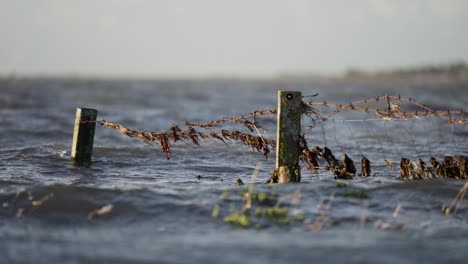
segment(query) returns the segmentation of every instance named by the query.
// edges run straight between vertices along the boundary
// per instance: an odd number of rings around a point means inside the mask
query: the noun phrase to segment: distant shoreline
[[[171,76],[167,77],[163,76],[142,76],[138,77],[130,76],[109,76],[75,75],[24,75],[26,76],[12,74],[8,75],[0,75],[0,80],[5,81],[43,80],[72,81],[78,82],[83,81],[229,81],[274,82],[292,81],[297,82],[382,82],[409,83],[430,83],[453,84],[468,83],[468,65],[464,63],[451,63],[453,64],[435,65],[430,65],[406,68],[400,68],[382,71],[368,71],[352,68],[342,74],[335,74],[293,73],[278,74],[270,77],[240,76],[217,75],[209,76]]]
[[[357,69],[349,69],[346,73],[339,75],[318,75],[296,74],[290,74],[280,75],[278,79],[289,80],[341,81],[352,82],[377,82],[420,83],[468,83],[468,66],[464,63],[451,63],[453,64],[437,65],[430,65],[406,68],[400,68],[382,71],[368,71]]]

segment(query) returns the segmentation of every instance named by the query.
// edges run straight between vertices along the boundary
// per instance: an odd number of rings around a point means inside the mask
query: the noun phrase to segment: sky
[[[0,75],[96,76],[119,77],[193,77],[224,76],[269,77],[285,73],[337,74],[352,68],[367,70],[377,70],[461,61],[468,62],[468,1],[463,0],[216,0],[0,0]]]

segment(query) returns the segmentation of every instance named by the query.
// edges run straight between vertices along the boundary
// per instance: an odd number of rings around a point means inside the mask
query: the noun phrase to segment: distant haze
[[[227,76],[267,77],[282,73],[340,73],[351,67],[369,70],[458,61],[468,61],[468,0],[363,0],[359,1],[339,0],[231,0],[126,0],[0,0],[0,75],[60,75],[138,77],[192,77]]]

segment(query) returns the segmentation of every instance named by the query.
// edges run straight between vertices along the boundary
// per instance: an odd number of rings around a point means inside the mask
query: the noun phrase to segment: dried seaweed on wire
[[[460,170],[458,164],[458,163],[454,158],[454,157],[450,155],[446,155],[444,158],[444,160],[442,163],[443,170],[446,177],[453,178],[459,178],[460,175],[459,174]]]
[[[460,178],[463,179],[467,179],[468,177],[468,158],[463,156],[460,156],[459,164],[460,174]]]
[[[468,111],[468,108],[453,110],[436,110],[411,98],[406,98],[399,96],[386,95],[352,102],[346,105],[329,103],[324,101],[322,102],[304,102],[304,104],[316,107],[316,112],[320,114],[308,128],[305,132],[306,135],[308,133],[314,128],[328,120],[337,114],[346,111],[356,111],[375,114],[379,120],[389,121],[407,119],[415,119],[421,117],[434,116],[445,120],[451,124],[455,124],[464,125],[468,123],[468,120],[464,118],[464,113]],[[393,101],[412,105],[419,109],[415,111],[406,111],[402,104],[398,104]],[[379,109],[377,106],[383,102],[387,103],[384,109]],[[328,111],[333,107],[334,111]],[[375,106],[368,106],[372,104]]]
[[[361,159],[361,171],[362,171],[360,175],[365,177],[370,176],[371,176],[371,172],[370,161],[363,155]]]
[[[255,127],[260,128],[259,124],[255,120],[256,117],[261,116],[272,116],[277,113],[277,109],[268,109],[266,110],[257,110],[251,113],[242,116],[229,118],[225,117],[215,120],[204,123],[196,123],[188,121],[183,121],[178,125],[184,125],[190,127],[196,127],[200,128],[209,129],[219,126],[223,124],[232,123],[241,125],[253,132]],[[248,120],[252,117],[252,121]]]
[[[414,173],[414,168],[410,160],[402,157],[400,163],[400,175],[403,180],[406,180],[413,179]]]
[[[343,156],[342,160],[337,162],[335,166],[332,168],[332,172],[335,174],[335,178],[340,179],[353,179],[356,173],[356,168],[355,168],[353,160],[349,158],[346,154],[343,154]]]
[[[301,154],[300,156],[300,160],[308,164],[308,169],[312,170],[317,170],[321,167],[318,161],[318,157],[322,151],[318,146],[313,149],[309,149],[307,145],[307,141],[306,141],[304,136],[303,135],[299,138]]]
[[[424,179],[430,179],[432,175],[433,178],[432,170],[426,165],[426,164],[423,160],[419,159],[419,171],[417,173]]]
[[[267,159],[270,152],[270,147],[275,147],[276,143],[274,140],[266,139],[260,136],[253,135],[239,131],[234,131],[222,130],[219,132],[204,133],[196,131],[193,127],[189,127],[185,130],[181,130],[178,126],[174,125],[165,132],[146,132],[129,129],[119,124],[109,122],[104,120],[96,121],[96,122],[106,127],[114,129],[126,136],[136,138],[145,142],[154,143],[158,143],[160,146],[167,159],[171,158],[170,140],[174,143],[181,141],[189,141],[198,146],[200,145],[200,138],[205,139],[213,138],[226,144],[226,140],[240,142],[263,154]]]
[[[437,175],[438,175],[442,177],[444,177],[443,168],[442,170],[442,165],[432,156],[430,156],[430,159],[429,159],[433,169]]]
[[[339,166],[339,162],[335,157],[330,149],[326,147],[324,147],[322,153],[321,151],[321,156],[326,160],[331,168],[333,168]]]

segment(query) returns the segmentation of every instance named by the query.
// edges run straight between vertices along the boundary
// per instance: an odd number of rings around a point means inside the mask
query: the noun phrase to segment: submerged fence
[[[157,132],[132,130],[120,124],[102,120],[97,120],[97,110],[77,108],[74,137],[72,151],[72,158],[77,165],[90,165],[94,133],[96,123],[108,128],[114,129],[126,136],[136,138],[144,142],[159,146],[167,159],[171,158],[171,144],[182,142],[189,142],[198,146],[203,143],[205,139],[213,139],[224,143],[228,141],[244,144],[261,153],[268,159],[271,149],[276,148],[276,168],[273,172],[269,182],[299,182],[301,169],[300,162],[306,163],[309,170],[330,170],[338,179],[352,179],[357,176],[367,177],[371,175],[371,161],[363,155],[360,162],[361,171],[359,174],[353,161],[345,153],[340,161],[327,146],[309,148],[306,136],[316,127],[331,119],[336,115],[348,111],[354,111],[370,114],[372,118],[352,121],[380,120],[384,122],[432,117],[440,118],[450,124],[462,126],[467,125],[467,120],[464,115],[468,108],[453,110],[436,110],[411,98],[387,95],[361,100],[347,104],[337,104],[325,102],[304,101],[304,99],[312,96],[303,97],[300,92],[290,91],[278,91],[278,108],[259,110],[237,117],[225,117],[203,123],[184,121],[173,125],[164,131]],[[436,177],[467,179],[468,167],[468,158],[463,156],[456,158],[447,154],[440,163],[433,156],[429,157],[429,167],[423,160],[413,161],[402,157],[400,163],[400,175],[402,179],[428,179]],[[262,126],[260,118],[273,118],[277,116],[276,140],[267,138],[263,135],[266,130]],[[301,117],[307,117],[312,123],[301,132]],[[236,124],[240,129],[232,130],[224,128],[229,124]],[[409,112],[408,108],[415,109]]]

